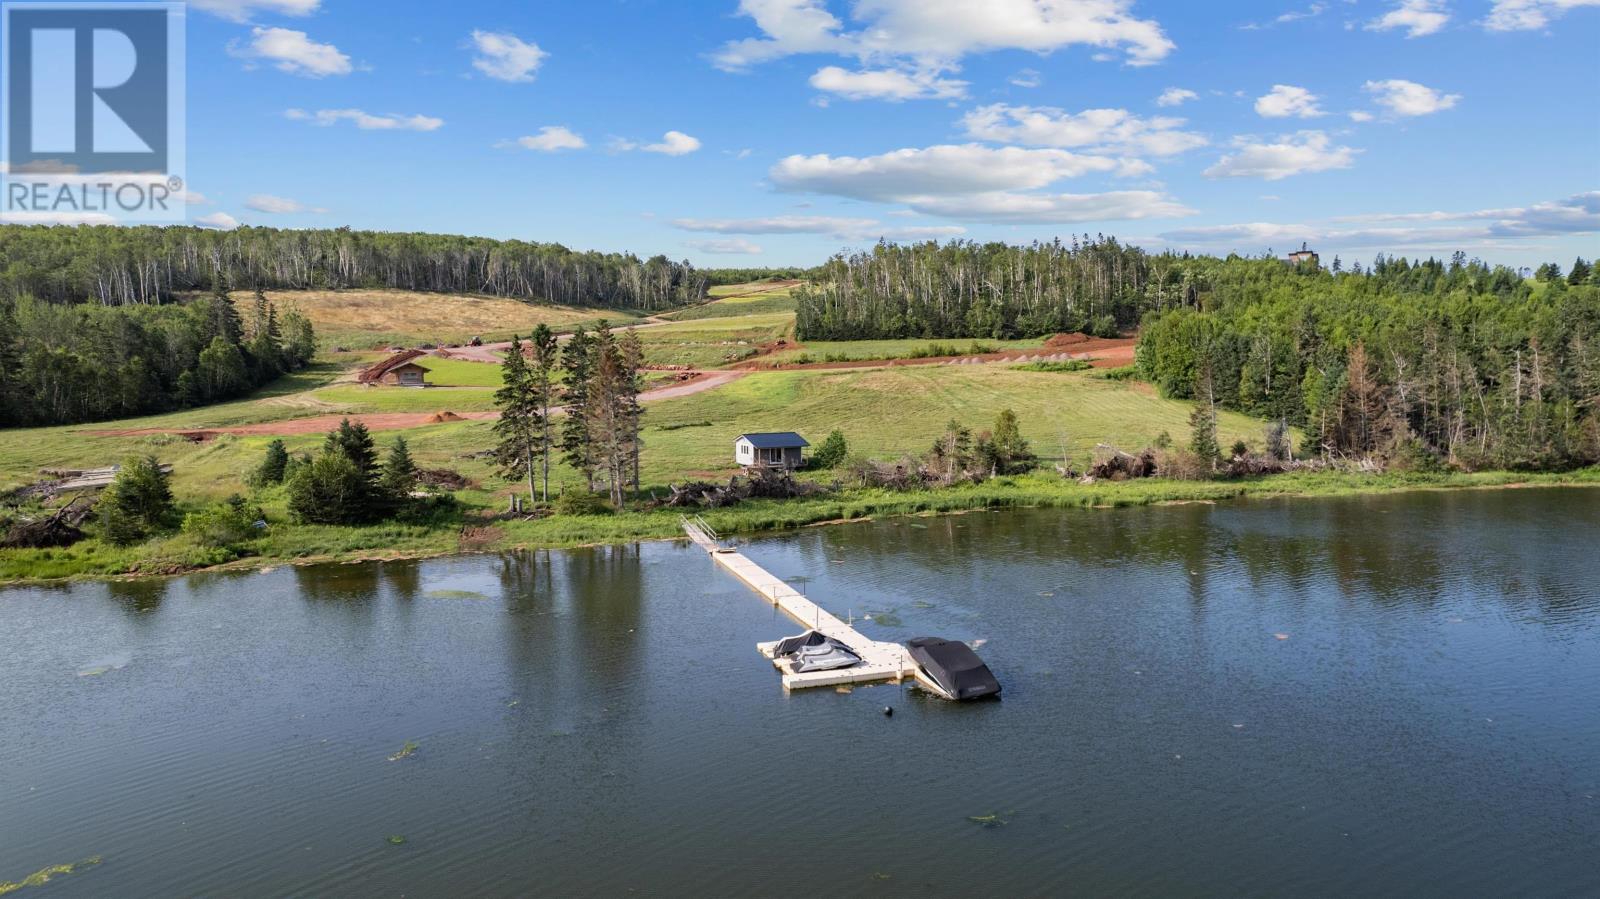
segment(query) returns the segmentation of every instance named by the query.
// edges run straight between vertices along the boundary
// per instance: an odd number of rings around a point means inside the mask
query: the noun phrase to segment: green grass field
[[[762,281],[751,284],[718,286],[710,289],[709,294],[713,301],[666,315],[674,321],[686,321],[713,318],[732,317],[778,313],[791,313],[796,309],[791,286],[774,287]]]
[[[699,319],[643,329],[638,332],[650,365],[685,365],[704,368],[722,367],[751,356],[757,346],[792,335],[793,315],[786,313],[764,313],[744,316]]]
[[[822,341],[808,342],[797,348],[772,354],[763,361],[775,365],[805,362],[859,361],[911,358],[938,355],[979,355],[984,353],[1009,350],[1036,349],[1042,345],[1043,338],[1020,340],[938,340],[916,339],[851,341]]]
[[[646,419],[646,479],[658,483],[691,471],[731,471],[732,441],[745,431],[795,430],[817,445],[835,428],[844,432],[853,451],[885,459],[926,452],[951,418],[978,431],[990,428],[999,409],[1010,408],[1019,415],[1023,429],[1041,458],[1061,459],[1063,438],[1072,461],[1078,463],[1101,441],[1136,450],[1166,432],[1180,442],[1187,440],[1189,403],[1160,399],[1142,382],[1109,382],[1084,373],[1067,374],[1022,372],[1001,366],[911,366],[832,372],[757,372],[717,390],[650,406]],[[1226,411],[1219,419],[1219,434],[1225,445],[1236,439],[1261,442],[1263,423]],[[662,431],[660,426],[704,422],[712,425]]]
[[[1104,379],[1099,372],[1041,372],[990,364],[985,366],[902,366],[830,371],[757,371],[704,393],[648,403],[644,423],[643,481],[647,492],[687,480],[723,478],[734,472],[732,442],[740,432],[794,429],[817,445],[835,428],[846,434],[852,453],[885,460],[926,453],[951,418],[976,431],[989,429],[1000,409],[1012,408],[1045,466],[1038,474],[983,485],[899,494],[863,490],[803,501],[752,503],[706,515],[721,530],[742,532],[864,516],[1026,505],[1079,506],[1222,498],[1247,494],[1350,492],[1408,487],[1485,486],[1519,481],[1558,483],[1600,481],[1600,471],[1530,477],[1506,473],[1431,476],[1295,475],[1228,483],[1157,480],[1083,487],[1055,476],[1048,466],[1064,458],[1080,468],[1100,442],[1134,450],[1168,434],[1178,446],[1188,442],[1190,403],[1162,399],[1143,381]],[[98,436],[91,431],[143,429],[200,430],[331,414],[469,412],[491,409],[501,373],[495,364],[428,358],[430,389],[367,387],[352,382],[352,371],[382,354],[334,354],[244,400],[125,421],[0,432],[0,492],[37,481],[43,468],[91,468],[115,463],[131,454],[153,454],[174,466],[172,488],[181,507],[190,510],[246,490],[245,481],[273,436],[223,436],[197,443],[172,434]],[[678,516],[670,512],[491,522],[486,537],[470,546],[459,541],[516,490],[480,452],[494,445],[492,421],[438,423],[373,435],[381,451],[402,433],[420,467],[454,469],[473,483],[457,495],[461,507],[431,522],[347,528],[290,525],[281,487],[257,494],[271,524],[270,533],[241,549],[260,560],[424,555],[511,545],[555,546],[673,536]],[[650,363],[720,367],[746,359],[759,347],[793,335],[793,312],[763,306],[786,297],[738,297],[717,301],[725,310],[639,331]],[[114,573],[175,571],[226,563],[232,558],[179,535],[120,551],[91,540],[66,550],[0,551],[0,580]],[[926,351],[935,340],[815,343],[769,356],[773,361],[895,358]],[[1219,418],[1219,442],[1261,445],[1264,422],[1224,411]],[[282,437],[292,453],[316,451],[322,433]],[[556,488],[577,483],[577,474],[558,464],[553,471]],[[1032,348],[1039,341],[983,342],[988,349]],[[970,341],[941,341],[963,353],[975,352]],[[448,315],[453,298],[438,302]]]

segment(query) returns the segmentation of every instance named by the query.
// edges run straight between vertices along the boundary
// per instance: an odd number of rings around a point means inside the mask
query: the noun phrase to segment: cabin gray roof
[[[795,432],[772,432],[770,433],[757,433],[740,435],[735,441],[746,440],[759,449],[803,448],[809,446],[808,442]]]

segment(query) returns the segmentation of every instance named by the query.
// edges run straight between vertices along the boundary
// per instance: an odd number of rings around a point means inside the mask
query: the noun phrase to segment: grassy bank
[[[212,567],[258,567],[278,564],[407,558],[523,548],[556,548],[679,537],[678,510],[645,511],[595,516],[555,517],[535,521],[497,520],[487,512],[488,495],[468,490],[460,508],[421,523],[342,527],[291,525],[270,508],[267,534],[229,550],[206,549],[183,534],[120,550],[92,540],[64,550],[0,550],[0,584],[75,578],[172,574]],[[758,501],[703,513],[711,525],[724,535],[760,533],[826,523],[908,515],[1019,508],[1112,508],[1174,502],[1197,502],[1266,497],[1323,497],[1400,491],[1560,485],[1600,486],[1600,466],[1563,474],[1498,472],[1439,474],[1296,473],[1235,481],[1173,481],[1156,479],[1083,485],[1044,474],[997,479],[986,484],[900,493],[881,490],[846,490],[830,496],[786,501]]]

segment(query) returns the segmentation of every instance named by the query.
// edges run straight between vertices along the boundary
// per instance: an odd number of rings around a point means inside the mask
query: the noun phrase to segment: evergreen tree
[[[1015,412],[1008,408],[999,413],[988,443],[992,470],[999,474],[1008,474],[1033,468],[1035,457],[1028,442],[1022,435],[1018,418]]]
[[[938,438],[931,450],[929,457],[934,466],[941,472],[941,476],[946,483],[952,483],[971,468],[973,463],[973,436],[971,430],[952,418],[947,424],[945,433]]]
[[[1568,275],[1567,284],[1576,286],[1587,283],[1591,278],[1593,270],[1590,263],[1579,257],[1575,261]]]
[[[829,470],[835,468],[842,463],[848,455],[848,445],[844,434],[839,430],[833,430],[814,452],[811,458],[811,467],[820,470]]]
[[[536,460],[539,453],[541,436],[545,430],[533,377],[523,353],[523,344],[515,335],[501,365],[502,386],[495,392],[494,401],[500,415],[493,428],[499,440],[494,454],[502,473],[509,478],[526,478],[530,501],[535,497]]]
[[[326,446],[310,464],[296,466],[287,483],[288,509],[297,522],[320,524],[355,524],[369,520],[372,514],[371,483],[344,452],[335,447]]]
[[[111,485],[107,487],[97,506],[100,517],[103,538],[114,545],[125,546],[139,542],[171,525],[174,511],[168,476],[154,456],[135,456],[128,459],[121,465]]]
[[[1208,471],[1215,472],[1220,455],[1220,448],[1218,442],[1214,382],[1211,370],[1208,365],[1202,371],[1196,390],[1196,407],[1191,413],[1189,421],[1191,431],[1190,450]]]
[[[623,393],[618,399],[621,408],[623,425],[626,430],[625,437],[629,452],[630,476],[633,488],[637,492],[640,488],[640,472],[643,443],[642,438],[642,419],[644,412],[640,399],[643,388],[642,370],[645,364],[645,356],[642,343],[635,329],[630,328],[625,333],[618,347],[623,373]]]
[[[373,477],[377,464],[376,450],[369,431],[364,423],[344,418],[338,427],[326,436],[323,448],[325,452],[332,451],[340,452],[349,458],[363,476],[369,478]]]
[[[22,386],[16,382],[20,359],[16,340],[17,332],[14,318],[8,303],[0,299],[0,428],[20,424],[22,415],[21,402],[23,398]]]
[[[622,507],[635,455],[637,417],[632,388],[636,375],[628,366],[621,348],[614,336],[602,321],[594,337],[592,369],[586,391],[585,418],[588,443],[595,468],[602,474],[614,506]]]
[[[408,500],[411,493],[416,490],[418,482],[417,468],[409,453],[408,446],[403,437],[397,437],[392,445],[383,465],[380,481],[381,492],[391,503],[402,504]]]
[[[550,423],[551,411],[555,395],[555,372],[560,363],[557,335],[545,324],[541,322],[534,330],[530,338],[531,358],[530,372],[534,393],[540,416],[539,445],[544,503],[550,501],[549,481],[551,456],[555,446]]]
[[[267,485],[283,483],[289,459],[284,442],[280,439],[274,439],[267,446],[264,458],[251,477],[252,482],[259,485]]]
[[[590,406],[590,383],[594,367],[595,341],[580,325],[562,349],[561,362],[565,376],[564,391],[564,403],[567,414],[561,430],[561,444],[566,463],[583,476],[590,492],[595,490],[595,458],[589,430]]]

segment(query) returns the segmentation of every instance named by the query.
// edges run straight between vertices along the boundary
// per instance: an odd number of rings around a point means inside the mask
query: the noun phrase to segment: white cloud
[[[768,217],[737,219],[706,219],[684,218],[673,220],[672,224],[682,230],[728,234],[823,234],[842,240],[875,240],[880,237],[908,240],[954,237],[964,234],[967,229],[957,226],[885,226],[876,219],[847,217],[782,215]]]
[[[508,32],[493,32],[474,30],[471,35],[471,41],[477,53],[472,62],[473,67],[490,78],[515,83],[533,81],[537,71],[548,54],[536,44],[525,41]]]
[[[350,59],[333,45],[313,41],[302,31],[274,27],[252,27],[250,43],[242,47],[230,43],[228,51],[238,58],[267,60],[281,71],[305,77],[319,78],[331,75],[347,75],[353,70]]]
[[[792,155],[779,161],[768,173],[774,184],[782,190],[828,194],[883,202],[905,202],[901,198],[934,195],[957,195],[991,191],[1041,188],[1053,182],[1093,172],[1113,172],[1118,161],[1106,157],[1079,155],[1057,149],[991,148],[976,144],[903,149],[868,157],[818,155]]]
[[[758,245],[741,238],[727,238],[721,239],[687,241],[683,244],[687,247],[711,254],[736,255],[760,255],[764,249]]]
[[[740,70],[761,62],[802,53],[827,53],[867,60],[911,59],[922,69],[949,69],[969,54],[1012,49],[1044,54],[1073,44],[1125,51],[1130,65],[1147,65],[1161,60],[1175,48],[1156,21],[1136,18],[1131,12],[1132,0],[987,0],[983,2],[957,2],[953,0],[862,0],[851,5],[851,15],[859,29],[851,31],[818,0],[741,0],[738,12],[753,19],[764,36],[728,42],[712,57],[715,64],[727,70]]]
[[[647,152],[656,153],[673,156],[680,156],[695,152],[702,147],[700,140],[679,131],[673,130],[665,133],[662,140],[657,143],[647,144],[639,148]]]
[[[232,230],[240,225],[240,221],[228,214],[220,211],[215,213],[193,218],[194,223],[203,227],[225,230]]]
[[[781,160],[769,171],[770,180],[779,190],[824,194],[869,201],[903,204],[920,213],[947,218],[1026,223],[1065,222],[1185,215],[1193,211],[1152,191],[1123,191],[1100,194],[1054,194],[1030,193],[1062,179],[1093,173],[1117,173],[1125,161],[1103,156],[1082,155],[1055,148],[987,147],[977,143],[904,149],[868,157],[792,155]]]
[[[190,0],[189,6],[235,22],[245,22],[258,12],[264,12],[298,17],[309,15],[319,9],[321,0]]]
[[[849,71],[837,66],[827,66],[817,71],[810,79],[811,86],[819,90],[830,92],[851,100],[878,99],[897,101],[912,99],[957,99],[965,96],[968,82],[939,78],[935,71],[915,71],[888,69]]]
[[[1305,88],[1291,85],[1275,84],[1267,94],[1257,99],[1254,105],[1255,111],[1263,117],[1272,118],[1294,117],[1309,118],[1324,115],[1323,111],[1317,106],[1318,98]]]
[[[1292,10],[1281,14],[1275,18],[1274,22],[1281,24],[1319,16],[1326,11],[1327,5],[1320,3],[1314,3],[1304,10]]]
[[[769,217],[734,219],[708,219],[682,218],[673,220],[673,225],[684,230],[730,234],[858,234],[879,224],[876,220],[865,218],[781,215]]]
[[[516,144],[526,149],[547,152],[584,148],[588,145],[581,136],[564,126],[542,126],[537,135],[524,136],[517,139]]]
[[[1461,212],[1390,213],[1336,218],[1329,223],[1290,224],[1257,222],[1180,229],[1158,235],[1167,243],[1253,252],[1272,246],[1294,245],[1307,240],[1327,252],[1332,249],[1386,249],[1409,247],[1447,252],[1492,241],[1515,241],[1600,232],[1600,191],[1590,191],[1558,201],[1539,203],[1526,207]],[[1425,227],[1371,227],[1395,222],[1425,222]],[[1338,224],[1365,224],[1369,227],[1343,228]],[[1440,225],[1451,222],[1476,222],[1472,224]]]
[[[383,114],[372,114],[359,109],[326,109],[313,112],[297,109],[285,110],[285,117],[297,121],[308,121],[323,127],[329,127],[341,121],[349,121],[362,130],[398,130],[427,132],[437,130],[445,123],[442,119],[423,115]]]
[[[1442,0],[1400,0],[1397,6],[1383,15],[1368,22],[1364,27],[1372,31],[1383,31],[1402,28],[1407,30],[1407,38],[1416,38],[1433,34],[1443,29],[1451,17]]]
[[[954,218],[999,223],[1052,224],[1156,218],[1171,218],[1192,215],[1195,211],[1158,192],[1157,191],[1115,191],[1092,194],[1035,194],[994,192],[955,197],[932,197],[916,205],[924,213]]]
[[[1304,131],[1282,137],[1275,143],[1264,143],[1248,138],[1239,138],[1234,141],[1235,152],[1225,155],[1203,173],[1211,178],[1238,177],[1258,177],[1267,180],[1279,180],[1293,175],[1347,168],[1353,164],[1357,150],[1344,146],[1334,146],[1328,135],[1321,131]]]
[[[1029,68],[1024,68],[1010,77],[1009,83],[1016,86],[1026,88],[1036,88],[1042,84],[1042,75],[1036,70]]]
[[[1445,94],[1417,83],[1400,79],[1391,79],[1382,81],[1367,81],[1362,89],[1374,95],[1374,101],[1387,110],[1391,115],[1408,117],[1426,115],[1453,108],[1462,97],[1457,94]]]
[[[1278,15],[1269,21],[1261,22],[1247,22],[1236,26],[1239,30],[1248,31],[1259,31],[1273,28],[1278,25],[1288,24],[1300,20],[1314,18],[1320,16],[1328,10],[1327,4],[1318,2],[1310,4],[1307,8],[1286,11]],[[1356,0],[1345,0],[1345,2],[1356,2]]]
[[[1198,99],[1198,94],[1191,90],[1173,87],[1165,90],[1156,100],[1157,105],[1163,107],[1171,107],[1178,106],[1187,101]]]
[[[1207,144],[1206,138],[1196,133],[1179,130],[1184,119],[1166,117],[1142,118],[1121,109],[1090,109],[1076,114],[1049,107],[1011,106],[1003,103],[976,108],[965,115],[962,121],[965,132],[973,138],[1001,143],[1017,143],[1032,146],[1083,149],[1104,153],[1139,156],[1172,156]]]
[[[1543,28],[1552,20],[1575,8],[1600,6],[1600,0],[1494,0],[1494,4],[1484,22],[1485,28],[1492,31],[1536,30]]]
[[[1371,122],[1375,118],[1370,112],[1359,110],[1348,112],[1348,117],[1353,121],[1359,123]]]
[[[0,211],[0,223],[32,225],[101,225],[118,224],[118,220],[112,215],[102,212],[27,210]]]
[[[245,203],[246,207],[255,211],[269,214],[326,213],[326,209],[309,206],[293,199],[266,194],[258,194],[248,197]]]
[[[1337,217],[1331,220],[1340,223],[1361,222],[1387,223],[1409,222],[1493,221],[1492,236],[1542,236],[1561,234],[1600,232],[1600,190],[1572,195],[1562,200],[1537,203],[1527,207],[1492,208],[1462,212],[1435,211],[1416,213],[1382,213]]]

